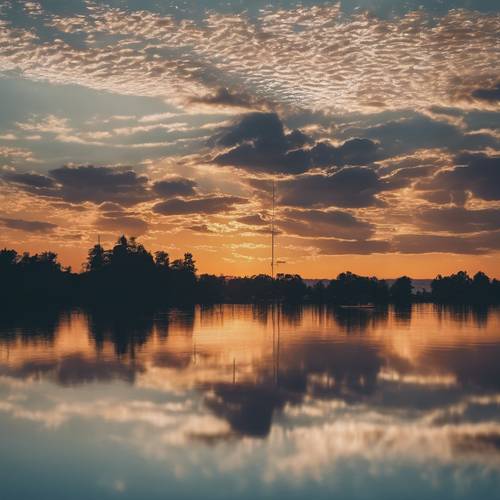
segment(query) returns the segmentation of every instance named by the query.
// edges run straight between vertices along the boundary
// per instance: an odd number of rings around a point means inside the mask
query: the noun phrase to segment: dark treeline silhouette
[[[476,273],[472,278],[464,271],[444,277],[439,275],[431,282],[431,297],[433,301],[440,303],[473,304],[483,304],[500,303],[500,281],[495,279],[491,280],[485,273],[481,272]]]
[[[73,296],[76,277],[69,268],[63,268],[57,261],[57,254],[50,252],[32,255],[26,253],[19,255],[15,250],[0,250],[0,303],[5,306],[30,303],[35,304],[39,302],[50,303],[60,303],[68,301],[68,298]]]
[[[205,274],[197,275],[196,263],[191,253],[185,253],[184,258],[171,261],[167,252],[159,250],[153,254],[134,239],[121,236],[112,248],[106,249],[99,244],[90,249],[83,271],[78,274],[61,266],[55,253],[48,252],[32,255],[25,253],[21,255],[13,250],[0,250],[0,307],[52,304],[93,306],[136,305],[153,307],[172,304],[252,303],[277,301],[290,304],[311,303],[342,305],[374,305],[392,303],[403,305],[413,301],[464,304],[483,304],[500,303],[500,283],[479,272],[472,278],[462,271],[447,277],[438,276],[432,281],[431,290],[414,293],[411,279],[406,276],[400,277],[391,284],[373,277],[363,277],[346,271],[327,283],[321,281],[309,287],[299,275],[278,274],[276,278],[263,274],[250,277],[231,278]]]

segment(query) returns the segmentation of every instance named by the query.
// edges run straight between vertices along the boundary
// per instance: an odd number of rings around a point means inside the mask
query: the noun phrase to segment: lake
[[[0,322],[0,496],[3,500],[178,499],[300,499],[487,499],[500,498],[500,309],[447,308],[420,304],[406,309],[334,309],[308,306],[293,308],[225,305],[154,313],[121,312],[50,311],[19,315],[2,315]]]

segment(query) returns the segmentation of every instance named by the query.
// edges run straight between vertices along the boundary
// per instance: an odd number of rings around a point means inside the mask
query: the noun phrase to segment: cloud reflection
[[[472,313],[418,306],[411,310],[356,311],[309,308],[276,311],[250,306],[222,306],[145,316],[133,323],[126,318],[94,312],[55,315],[42,329],[33,329],[25,318],[22,324],[3,323],[0,329],[0,392],[3,396],[0,414],[12,418],[39,423],[55,431],[74,421],[86,421],[106,439],[114,439],[149,458],[171,464],[182,456],[184,471],[193,469],[197,453],[208,447],[214,454],[230,453],[209,465],[209,469],[239,470],[264,453],[263,480],[273,481],[291,474],[296,478],[322,478],[325,472],[346,460],[361,458],[382,467],[384,463],[406,461],[427,468],[434,462],[462,467],[472,464],[488,469],[500,468],[500,427],[497,416],[500,409],[498,311],[482,311],[479,322]],[[68,399],[68,390],[74,390],[71,403]]]

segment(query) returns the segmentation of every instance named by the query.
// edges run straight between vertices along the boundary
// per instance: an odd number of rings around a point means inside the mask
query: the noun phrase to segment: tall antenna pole
[[[275,197],[276,193],[275,182],[273,179],[272,192],[272,221],[271,225],[272,241],[272,248],[271,271],[272,269],[271,275],[274,280],[275,276]]]

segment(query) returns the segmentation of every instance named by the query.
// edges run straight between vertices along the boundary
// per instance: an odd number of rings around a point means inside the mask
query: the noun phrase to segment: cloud
[[[295,107],[305,106],[332,112],[345,111],[361,112],[379,107],[402,109],[413,103],[417,106],[445,105],[467,97],[485,81],[491,80],[492,69],[498,66],[497,46],[500,23],[498,16],[462,9],[454,9],[439,17],[431,18],[422,10],[383,19],[367,15],[362,9],[342,17],[339,3],[319,6],[298,6],[288,9],[271,7],[257,11],[254,15],[210,12],[203,23],[143,10],[140,15],[104,5],[93,6],[82,15],[57,16],[48,12],[41,21],[53,36],[50,41],[38,37],[32,26],[22,27],[3,18],[0,39],[2,67],[36,79],[44,79],[54,83],[77,84],[100,90],[168,99],[177,103],[185,103],[194,96],[216,94],[230,82],[237,82],[241,92],[268,101]],[[71,35],[83,37],[84,44],[70,44]],[[111,41],[105,44],[99,43],[104,37]]]
[[[249,215],[241,217],[235,219],[237,223],[253,226],[267,226],[271,223],[269,221],[263,218],[261,214],[256,214],[254,215]]]
[[[319,253],[323,255],[345,255],[349,254],[366,255],[377,253],[388,253],[391,249],[391,245],[389,241],[379,240],[360,240],[354,241],[334,239],[317,239],[310,241],[310,244],[318,249]]]
[[[99,230],[116,234],[118,233],[136,236],[141,236],[149,231],[149,223],[137,212],[124,209],[121,205],[109,202],[102,204],[99,208],[99,213],[94,222],[94,227]]]
[[[295,130],[290,133],[286,133],[281,119],[274,113],[253,113],[245,116],[231,127],[227,127],[214,138],[216,145],[231,149],[215,156],[213,163],[238,167],[253,171],[265,171],[279,173],[300,174],[314,167],[354,165],[363,165],[371,163],[378,158],[378,146],[372,140],[355,138],[347,141],[338,148],[326,141],[316,143],[308,136],[299,130]],[[304,147],[313,144],[313,147]]]
[[[486,148],[498,148],[500,144],[497,138],[487,133],[468,133],[457,126],[445,121],[436,120],[424,115],[416,115],[411,117],[388,121],[368,128],[348,128],[342,134],[346,136],[359,135],[380,142],[379,156],[384,157],[390,157],[421,149],[447,149],[455,152],[459,150],[482,150]]]
[[[238,145],[245,141],[257,141],[260,147],[265,148],[282,150],[287,148],[283,124],[276,113],[253,113],[245,116],[231,127],[224,130],[217,139],[217,143],[222,146],[227,147]]]
[[[409,185],[416,180],[427,177],[436,171],[436,166],[432,165],[420,165],[416,166],[397,168],[389,175],[383,177],[383,180],[393,188],[395,189],[405,187]]]
[[[381,203],[376,199],[377,194],[391,187],[380,179],[376,172],[368,168],[360,167],[345,167],[331,173],[323,174],[302,175],[293,179],[280,181],[278,185],[278,195],[280,203],[284,205],[307,207],[325,207],[332,206],[349,208],[370,207]]]
[[[152,187],[153,191],[158,195],[165,198],[175,196],[192,196],[196,194],[195,187],[196,189],[197,183],[194,181],[189,179],[177,178],[173,178],[160,181],[154,183]]]
[[[228,165],[255,170],[278,172],[300,173],[306,171],[310,165],[310,159],[307,152],[295,148],[309,139],[298,131],[287,135],[284,130],[284,126],[277,114],[273,113],[253,113],[245,116],[231,127],[224,129],[215,139],[216,145],[224,147],[236,147],[216,156],[213,161],[220,165]]]
[[[7,172],[2,175],[2,178],[8,181],[13,183],[31,187],[36,188],[51,188],[55,186],[55,181],[49,177],[40,174],[27,172],[23,173],[11,172]]]
[[[61,186],[55,193],[66,201],[76,203],[88,201],[96,203],[111,201],[127,206],[135,204],[150,198],[146,186],[148,181],[147,177],[137,175],[133,170],[109,167],[98,167],[89,165],[73,167],[66,166],[51,170],[48,174]]]
[[[432,178],[422,180],[415,185],[416,190],[424,191],[424,195],[437,196],[432,200],[438,203],[447,203],[451,202],[464,203],[469,192],[474,196],[489,201],[495,201],[500,200],[500,156],[490,156],[483,154],[463,154],[456,159],[457,166],[437,172]]]
[[[91,202],[97,204],[112,202],[127,206],[131,206],[151,199],[155,196],[150,189],[149,180],[146,176],[139,175],[130,168],[124,167],[115,167],[84,165],[82,166],[65,166],[51,170],[45,175],[33,173],[23,173],[7,172],[1,177],[6,181],[15,185],[30,193],[45,197],[57,198],[68,203],[76,203]]]
[[[140,218],[127,215],[111,214],[106,214],[100,217],[95,221],[94,226],[98,229],[115,233],[128,234],[136,236],[140,236],[147,232],[148,228],[148,223]]]
[[[215,195],[195,198],[197,184],[194,180],[178,177],[173,177],[152,183],[147,176],[141,175],[126,167],[99,167],[88,165],[84,166],[66,166],[51,170],[46,174],[6,172],[2,177],[5,181],[23,189],[29,193],[50,198],[56,198],[67,204],[78,204],[88,202],[98,204],[101,214],[94,224],[98,229],[114,231],[121,230],[139,235],[147,231],[148,225],[146,221],[132,213],[127,212],[123,207],[130,207],[143,202],[164,199],[153,206],[153,212],[161,215],[206,214],[224,213],[233,209],[238,205],[248,202],[245,198],[227,195]]]
[[[484,209],[468,210],[462,207],[446,207],[442,208],[423,209],[417,212],[416,217],[416,222],[419,227],[427,231],[444,231],[458,233],[467,233],[496,230],[500,230],[500,209],[496,208]]]
[[[469,236],[460,236],[413,234],[406,234],[397,236],[392,240],[393,250],[402,253],[444,253],[467,254],[485,254],[500,249],[500,231],[495,231],[474,236],[473,238]]]
[[[477,89],[472,92],[472,96],[477,99],[493,103],[496,103],[500,101],[500,83],[495,86],[496,87],[490,88],[485,88]]]
[[[54,134],[60,137],[63,137],[71,133],[73,129],[69,125],[68,119],[59,117],[52,114],[50,114],[43,117],[34,116],[25,122],[20,122],[16,123],[17,128],[26,132],[35,133],[47,133]]]
[[[312,162],[312,166],[316,167],[337,165],[335,166],[356,165],[366,165],[375,161],[379,158],[378,149],[378,145],[369,139],[354,138],[347,141],[338,148],[327,142],[318,142],[310,151]]]
[[[237,205],[247,203],[246,199],[234,196],[213,196],[202,198],[187,199],[177,198],[158,203],[153,208],[153,212],[162,215],[169,215],[206,214],[214,214],[232,211]]]
[[[58,225],[43,221],[38,221],[19,219],[8,218],[2,217],[0,220],[0,224],[7,228],[12,229],[28,232],[47,233],[53,231]]]
[[[282,212],[278,221],[277,225],[284,233],[294,235],[308,237],[332,237],[344,239],[355,240],[368,239],[374,234],[374,228],[370,223],[360,220],[348,212],[337,210],[324,211],[318,210],[297,210],[289,209]]]
[[[27,149],[23,148],[14,147],[0,146],[0,160],[9,163],[15,164],[29,162],[37,162],[32,152]]]
[[[225,87],[221,87],[213,93],[198,97],[193,97],[187,101],[191,104],[199,104],[216,107],[217,108],[237,108],[250,109],[262,106],[262,103],[257,103],[248,95],[231,91]]]
[[[200,224],[196,225],[193,225],[186,228],[196,233],[206,234],[210,234],[215,232],[209,228],[206,224]]]

